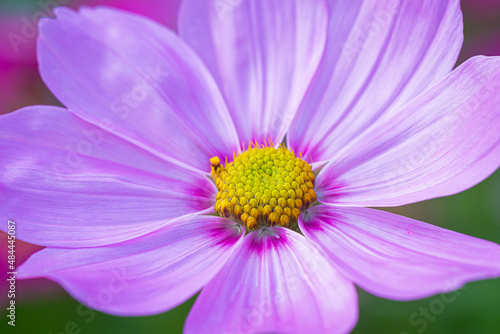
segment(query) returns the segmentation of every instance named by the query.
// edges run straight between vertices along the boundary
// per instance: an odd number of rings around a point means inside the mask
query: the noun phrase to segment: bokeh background
[[[6,270],[7,246],[6,235],[0,231],[0,333],[54,334],[109,333],[181,333],[184,321],[195,299],[194,298],[167,313],[148,317],[116,317],[84,309],[55,283],[44,279],[17,281],[16,302],[16,328],[8,327],[5,309],[7,300]],[[10,112],[24,106],[35,104],[59,104],[44,85],[38,74],[35,53],[36,29],[33,21],[41,15],[50,16],[54,3],[76,8],[82,5],[95,5],[102,4],[119,7],[145,15],[174,29],[176,25],[176,13],[180,0],[0,0],[0,114]],[[384,333],[405,334],[422,333],[491,334],[500,333],[500,279],[470,283],[454,293],[411,302],[396,302],[375,297],[359,290],[360,319],[353,333]],[[400,214],[473,236],[500,243],[500,170],[485,181],[470,190],[454,196],[419,203],[390,210]],[[465,42],[458,64],[475,55],[500,55],[500,0],[462,0],[465,29]],[[40,247],[17,241],[17,264],[21,263]],[[15,48],[11,42],[13,33],[20,35],[23,28],[25,33]]]

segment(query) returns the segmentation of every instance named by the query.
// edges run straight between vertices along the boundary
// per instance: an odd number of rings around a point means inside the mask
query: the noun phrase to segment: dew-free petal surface
[[[99,127],[85,121],[63,108],[44,106],[33,106],[0,117],[0,216],[2,220],[1,229],[7,231],[7,218],[17,222],[16,237],[22,240],[40,245],[63,247],[85,247],[119,242],[145,234],[167,223],[173,218],[213,208],[216,188],[203,173],[185,169],[163,160]]]
[[[40,32],[38,40],[38,56],[41,76],[51,91],[66,107],[94,124],[109,123],[113,133],[151,151],[160,156],[177,160],[204,171],[210,171],[209,159],[214,155],[231,156],[233,151],[238,149],[239,143],[232,121],[214,80],[197,55],[172,31],[148,19],[121,11],[104,8],[91,9],[83,8],[77,13],[65,8],[55,9],[57,19],[45,19],[40,22]]]
[[[500,277],[500,245],[489,241],[479,239],[391,213],[367,208],[343,208],[324,205],[319,205],[310,209],[300,219],[299,224],[306,237],[321,246],[339,271],[363,289],[380,297],[399,300],[408,300],[424,298],[434,294],[448,292],[459,288],[467,282],[483,279]]]
[[[338,273],[318,251],[314,246],[298,233],[281,227],[276,227],[261,231],[254,231],[245,237],[243,243],[214,278],[201,292],[186,321],[184,333],[345,333],[353,328],[357,320],[357,295],[353,285]]]
[[[184,218],[165,228],[133,240],[118,244],[100,247],[73,249],[47,248],[33,255],[22,265],[18,268],[18,278],[46,277],[58,282],[75,298],[87,306],[105,312],[125,316],[149,315],[166,311],[184,302],[198,291],[216,274],[239,243],[243,234],[243,230],[230,221],[218,217],[208,216],[192,216]]]
[[[440,80],[451,71],[458,57],[463,41],[462,15],[459,0],[431,0],[417,1],[395,0],[333,0],[329,2],[330,16],[326,49],[316,75],[287,136],[289,144],[293,149],[318,162],[328,160],[336,156],[337,152],[384,115],[395,113],[398,108]]]
[[[354,206],[396,206],[459,193],[477,184],[493,173],[500,165],[500,57],[475,57],[462,64],[439,83],[405,106],[395,116],[359,137],[334,160],[333,160],[318,174],[316,186],[318,197],[323,202]]]
[[[182,3],[179,18],[179,31],[182,38],[187,41],[200,56],[213,74],[224,96],[242,143],[256,140],[262,143],[270,138],[277,144],[284,136],[322,56],[326,38],[328,14],[326,0],[291,0],[287,1],[273,0],[239,0],[231,1],[209,0],[187,0]]]

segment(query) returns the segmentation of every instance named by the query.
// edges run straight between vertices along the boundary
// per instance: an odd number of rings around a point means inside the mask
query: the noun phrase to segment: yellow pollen
[[[210,158],[211,174],[215,181],[218,191],[216,198],[215,210],[222,216],[227,218],[231,217],[245,225],[248,230],[254,230],[264,226],[281,226],[289,228],[296,228],[299,215],[316,201],[316,195],[314,191],[315,178],[310,165],[300,157],[296,157],[294,152],[283,146],[276,148],[269,146],[250,143],[247,150],[243,145],[243,154],[233,154],[233,161],[222,166],[219,157]]]

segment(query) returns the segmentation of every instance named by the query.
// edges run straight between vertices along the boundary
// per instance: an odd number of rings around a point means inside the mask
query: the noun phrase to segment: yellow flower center
[[[300,157],[296,157],[294,153],[282,145],[278,148],[250,144],[247,151],[235,156],[232,162],[222,166],[218,157],[210,158],[212,169],[211,174],[215,181],[218,190],[215,209],[220,215],[227,218],[231,217],[243,223],[250,231],[263,226],[281,226],[289,228],[296,228],[299,214],[317,200],[314,190],[315,176],[312,172],[310,165]]]

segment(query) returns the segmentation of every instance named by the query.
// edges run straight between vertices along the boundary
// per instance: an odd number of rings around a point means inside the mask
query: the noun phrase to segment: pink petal
[[[215,187],[203,173],[188,170],[161,159],[105,130],[83,120],[62,108],[43,106],[26,108],[0,117],[0,219],[5,223],[9,217],[17,223],[16,237],[35,244],[60,247],[94,246],[124,241],[147,233],[160,227],[176,217],[213,208]],[[1,223],[2,230],[6,230],[6,224]]]
[[[366,291],[381,297],[399,300],[408,300],[422,298],[438,293],[443,293],[457,289],[466,283],[475,280],[500,277],[500,245],[444,229],[422,222],[386,212],[367,208],[343,208],[321,205],[311,208],[299,221],[299,225],[304,234],[321,246],[340,272]]]
[[[262,142],[271,138],[276,142],[282,139],[316,70],[324,48],[328,13],[325,0],[310,0],[306,1],[294,0],[285,1],[273,0],[238,0],[234,1],[208,0],[187,0],[181,5],[179,21],[179,33],[197,52],[213,74],[222,91],[242,143],[255,140]]]
[[[259,231],[255,231],[246,236],[243,243],[212,281],[203,289],[186,320],[185,334],[218,333],[345,333],[353,328],[357,320],[357,296],[353,285],[338,274],[312,244],[299,234],[287,229],[277,227]]]
[[[232,156],[232,152],[238,149],[239,141],[221,95],[212,77],[196,54],[171,31],[148,19],[116,10],[103,8],[93,9],[84,8],[78,14],[62,7],[55,11],[58,18],[41,20],[38,44],[38,56],[42,78],[54,94],[67,107],[91,123],[99,124],[105,121],[113,126],[112,132],[160,156],[181,161],[202,170],[210,170],[209,159],[213,156]]]
[[[482,181],[496,170],[500,164],[500,57],[475,57],[460,66],[441,82],[401,109],[398,114],[359,138],[326,167],[322,170],[317,179],[318,197],[325,202],[345,205],[378,206],[395,206],[458,193],[469,188]]]
[[[46,277],[58,282],[74,297],[89,307],[109,313],[128,316],[133,315],[148,315],[163,312],[176,306],[185,301],[197,292],[217,273],[231,253],[239,244],[244,231],[238,225],[222,218],[210,216],[186,217],[168,227],[139,238],[119,244],[95,248],[69,249],[47,248],[31,256],[18,270],[18,278]]]
[[[83,0],[82,2],[88,5],[94,6],[95,5],[104,5],[122,9],[150,18],[169,27],[170,29],[175,30],[177,25],[177,16],[178,10],[181,0],[164,0],[160,1],[156,0]]]
[[[458,0],[400,1],[361,0],[345,1],[329,1],[330,7],[329,35],[325,52],[316,76],[287,135],[290,146],[305,156],[312,156],[314,161],[323,161],[332,159],[338,151],[385,114],[392,114],[401,106],[444,77],[453,67],[459,54],[463,39],[462,26],[462,16]]]

